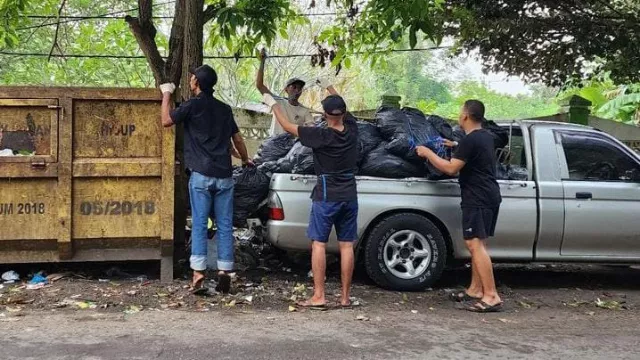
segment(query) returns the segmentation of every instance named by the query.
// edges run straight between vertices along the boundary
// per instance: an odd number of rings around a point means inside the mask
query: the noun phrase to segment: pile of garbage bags
[[[431,179],[442,179],[447,177],[426,161],[418,157],[415,150],[416,146],[427,146],[442,157],[451,158],[451,149],[444,146],[444,139],[459,141],[466,135],[458,126],[454,127],[444,118],[434,115],[426,115],[416,108],[400,108],[382,107],[377,111],[375,122],[357,121],[359,140],[358,175],[391,178],[421,177]],[[254,160],[256,167],[235,169],[233,176],[235,184],[234,224],[246,223],[246,219],[253,214],[268,194],[271,175],[277,173],[314,174],[313,154],[311,149],[302,145],[299,140],[288,134],[281,134],[265,140],[258,150]],[[509,140],[508,129],[501,127],[492,121],[485,121],[482,126],[493,134],[496,149],[505,147]],[[498,179],[526,180],[528,176],[526,169],[514,166],[507,166],[500,164],[497,170]],[[326,122],[320,121],[315,125],[326,127]]]

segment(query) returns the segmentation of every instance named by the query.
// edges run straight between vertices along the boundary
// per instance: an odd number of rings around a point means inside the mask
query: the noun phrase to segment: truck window
[[[616,144],[606,137],[595,133],[585,132],[561,132],[561,138],[562,144],[567,162],[570,180],[585,181],[631,181],[638,178],[640,174],[640,164],[631,157]]]

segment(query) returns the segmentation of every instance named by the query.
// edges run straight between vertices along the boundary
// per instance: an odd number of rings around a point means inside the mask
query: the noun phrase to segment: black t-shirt
[[[357,168],[358,146],[358,129],[355,119],[348,114],[344,121],[344,130],[341,132],[331,128],[302,126],[298,128],[300,141],[305,146],[312,148],[313,152],[315,173],[318,177],[318,182],[312,193],[311,198],[316,201],[327,201],[336,202],[357,200],[357,194],[355,172]]]
[[[239,131],[234,119],[231,107],[210,95],[201,93],[182,104],[171,112],[171,119],[175,124],[184,123],[184,152],[186,167],[204,175],[217,178],[228,178],[232,176],[232,168],[230,146],[231,137]]]
[[[483,129],[472,131],[472,132],[462,139],[453,155],[454,158],[464,161],[465,163],[464,167],[460,170],[459,181],[461,187],[462,203],[462,207],[471,207],[494,208],[500,206],[501,200],[500,189],[496,179],[496,160],[494,150],[494,139],[491,133]]]

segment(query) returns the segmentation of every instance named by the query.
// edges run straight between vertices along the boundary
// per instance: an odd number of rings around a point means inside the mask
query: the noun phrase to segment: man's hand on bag
[[[176,89],[176,86],[172,83],[163,83],[159,87],[162,94],[169,93],[169,94],[173,94]]]
[[[251,159],[247,159],[247,160],[242,162],[243,167],[254,167],[255,165],[255,164]]]
[[[424,146],[417,146],[416,148],[416,152],[419,157],[424,158],[426,159],[429,153],[432,152],[430,149]]]
[[[459,145],[457,141],[453,141],[446,139],[443,140],[443,145],[446,147],[453,148]]]

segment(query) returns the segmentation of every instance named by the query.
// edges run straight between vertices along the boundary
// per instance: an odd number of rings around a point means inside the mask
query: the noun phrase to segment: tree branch
[[[50,51],[49,56],[47,61],[49,62],[53,54],[54,51],[57,47],[60,52],[60,47],[58,44],[58,37],[60,25],[60,16],[62,12],[66,2],[66,0],[62,0],[62,2],[58,10],[58,16],[56,28],[53,43]]]
[[[177,85],[180,83],[180,78],[182,74],[183,51],[184,47],[184,33],[185,11],[185,0],[178,0],[175,4],[174,18],[169,41],[169,54],[165,66],[165,74],[167,74],[168,80]]]
[[[141,25],[137,18],[126,16],[124,20],[128,23],[131,30],[147,60],[154,76],[155,80],[158,85],[166,81],[167,79],[164,72],[165,62],[159,52],[155,39],[155,33],[150,33],[149,30]]]

